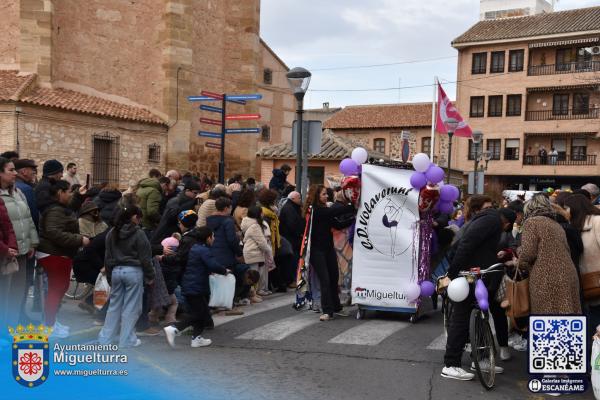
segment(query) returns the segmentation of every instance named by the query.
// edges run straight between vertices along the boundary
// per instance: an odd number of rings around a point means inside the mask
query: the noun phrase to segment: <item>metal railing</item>
[[[523,161],[523,165],[538,165],[561,166],[591,166],[596,165],[596,155],[571,155],[553,156],[549,155],[545,156],[536,156],[526,155]]]
[[[526,111],[526,121],[536,121],[559,120],[595,119],[600,117],[600,108],[586,108],[584,109],[562,109],[552,110],[530,111]]]
[[[600,71],[600,61],[594,61],[590,60],[588,61],[584,61],[556,64],[538,65],[528,66],[528,76],[536,76],[560,74],[591,72],[595,72]]]

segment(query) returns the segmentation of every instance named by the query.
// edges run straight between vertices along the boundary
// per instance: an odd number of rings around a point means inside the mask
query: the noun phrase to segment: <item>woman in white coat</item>
[[[248,208],[248,215],[242,219],[241,228],[244,239],[243,253],[246,264],[250,265],[250,268],[259,272],[260,276],[257,293],[260,296],[268,295],[268,269],[266,262],[272,260],[272,247],[268,240],[271,234],[268,224],[262,220],[262,209],[257,206],[252,206]]]

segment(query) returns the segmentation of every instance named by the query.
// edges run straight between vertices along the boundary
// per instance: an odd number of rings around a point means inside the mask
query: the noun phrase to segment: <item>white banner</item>
[[[410,282],[418,282],[418,230],[415,234],[419,217],[418,206],[418,191],[412,188],[409,181],[412,171],[363,164],[362,175],[361,204],[357,217],[353,251],[352,298],[354,304],[388,308],[403,309],[409,312],[416,310],[416,305],[407,301],[403,288]]]

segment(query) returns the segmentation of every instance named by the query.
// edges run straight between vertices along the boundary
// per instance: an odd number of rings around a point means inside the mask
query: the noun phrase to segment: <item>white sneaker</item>
[[[485,372],[489,372],[490,368],[490,365],[488,360],[483,360],[479,362],[480,369]],[[502,374],[504,371],[503,367],[498,366],[494,366],[495,372],[497,374]],[[471,370],[474,371],[476,370],[474,361],[471,365]]]
[[[508,345],[511,347],[516,343],[520,342],[522,339],[521,335],[520,335],[516,333],[513,333],[509,336],[508,341]]]
[[[69,332],[61,329],[55,329],[53,326],[53,330],[50,336],[50,338],[57,339],[63,339],[69,337]]]
[[[139,347],[142,343],[142,341],[138,338],[137,337],[135,344],[131,347]]]
[[[191,342],[191,347],[195,348],[200,347],[205,347],[211,345],[212,342],[211,339],[206,339],[200,336],[196,336],[198,337],[192,339]]]
[[[474,374],[470,373],[459,367],[444,367],[441,372],[441,376],[445,378],[460,380],[466,381],[474,379]]]
[[[503,361],[507,361],[511,359],[512,357],[509,350],[509,347],[500,347],[500,359]]]
[[[68,334],[70,333],[70,327],[65,325],[61,324],[56,320],[54,325],[54,329],[57,330],[65,332]]]
[[[168,326],[162,329],[165,333],[165,336],[168,343],[172,348],[175,348],[175,337],[180,335],[181,334],[178,329],[173,326]]]
[[[513,345],[513,349],[520,352],[524,352],[528,350],[528,343],[526,339],[523,339],[522,341]]]

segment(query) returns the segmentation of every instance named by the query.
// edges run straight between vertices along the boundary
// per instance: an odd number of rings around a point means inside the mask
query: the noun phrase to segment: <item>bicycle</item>
[[[471,356],[479,380],[483,387],[489,390],[494,386],[495,380],[495,362],[496,348],[494,339],[489,322],[489,314],[488,310],[483,311],[475,300],[474,308],[471,313],[469,327],[469,335],[471,346]],[[461,271],[458,275],[466,278],[469,285],[474,286],[481,277],[489,273],[504,272],[504,263],[497,263],[483,270],[479,268],[471,268],[470,271]],[[487,368],[481,368],[485,362]],[[502,266],[502,270],[498,269]]]

